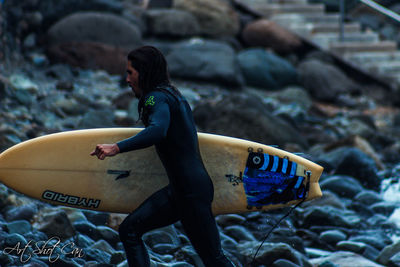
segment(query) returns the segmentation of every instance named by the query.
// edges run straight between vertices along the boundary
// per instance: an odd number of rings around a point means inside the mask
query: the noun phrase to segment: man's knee
[[[119,231],[119,235],[122,242],[126,242],[129,238],[129,240],[136,239],[140,239],[142,235],[140,231],[137,230],[139,230],[139,226],[129,220],[124,220],[120,225],[118,231]]]

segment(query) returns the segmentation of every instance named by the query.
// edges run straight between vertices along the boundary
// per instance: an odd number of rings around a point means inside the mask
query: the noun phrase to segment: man
[[[150,46],[145,46],[129,52],[127,68],[127,82],[139,100],[138,108],[140,116],[146,128],[137,135],[114,144],[99,144],[91,154],[102,160],[106,157],[133,150],[145,148],[154,145],[166,171],[170,182],[169,185],[154,193],[122,222],[119,228],[120,237],[125,249],[129,265],[137,267],[144,266],[150,266],[149,256],[141,237],[145,232],[174,223],[180,220],[189,239],[206,266],[218,267],[234,266],[224,255],[221,249],[219,234],[211,208],[211,204],[213,197],[213,184],[203,164],[199,150],[197,133],[194,123],[190,106],[175,87],[170,84],[166,60],[160,51]]]

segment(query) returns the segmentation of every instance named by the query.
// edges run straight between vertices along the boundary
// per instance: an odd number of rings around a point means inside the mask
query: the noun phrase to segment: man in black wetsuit
[[[141,237],[145,232],[174,223],[180,220],[189,239],[206,266],[215,267],[234,266],[231,262],[226,258],[221,249],[219,234],[211,208],[211,203],[213,199],[213,184],[203,164],[199,150],[197,133],[194,123],[190,106],[175,87],[170,84],[166,61],[160,51],[150,46],[145,46],[129,52],[127,68],[127,82],[135,94],[140,99],[138,107],[140,116],[146,128],[137,135],[114,144],[99,144],[90,155],[96,155],[99,159],[125,152],[148,147],[154,145],[166,171],[170,182],[169,185],[154,193],[122,222],[119,228],[120,237],[125,249],[129,266],[150,266],[149,256]]]

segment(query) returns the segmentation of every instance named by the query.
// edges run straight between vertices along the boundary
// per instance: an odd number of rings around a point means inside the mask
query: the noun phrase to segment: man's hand
[[[98,144],[95,149],[90,155],[93,156],[97,156],[99,160],[104,160],[106,156],[110,157],[114,156],[120,152],[119,148],[117,144]]]

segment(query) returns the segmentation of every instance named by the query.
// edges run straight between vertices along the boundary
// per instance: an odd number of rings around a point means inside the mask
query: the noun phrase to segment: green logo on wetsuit
[[[153,106],[155,105],[154,96],[151,96],[146,100],[145,104],[146,108],[148,106]]]

